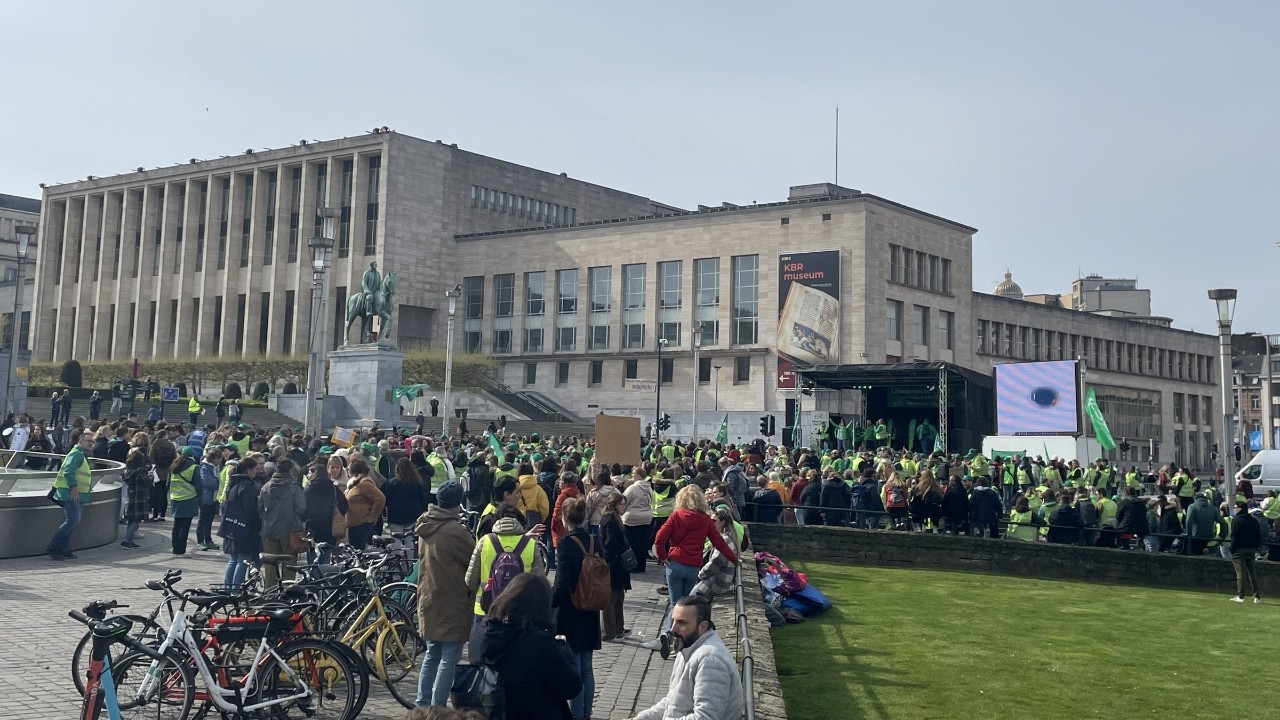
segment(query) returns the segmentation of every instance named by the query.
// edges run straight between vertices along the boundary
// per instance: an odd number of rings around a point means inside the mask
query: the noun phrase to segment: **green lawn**
[[[888,569],[811,562],[793,564],[833,601],[835,608],[803,623],[772,630],[777,667],[790,720],[860,719],[957,720],[975,718],[1045,719],[1114,718],[1152,718],[1185,720],[1277,711],[1273,701],[1263,699],[1280,663],[1269,634],[1280,625],[1280,599],[1239,605],[1218,594],[946,572]]]

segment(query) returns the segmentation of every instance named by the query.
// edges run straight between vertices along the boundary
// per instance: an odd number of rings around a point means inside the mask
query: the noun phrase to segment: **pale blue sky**
[[[1173,316],[1177,326],[1215,333],[1209,287],[1240,288],[1236,328],[1280,332],[1277,303],[1280,124],[1280,2],[1078,2],[614,3],[604,2],[94,2],[2,2],[7,73],[0,122],[7,152],[0,170],[0,192],[39,197],[38,182],[67,181],[313,139],[329,139],[381,126],[682,205],[783,200],[789,185],[832,180],[833,106],[841,104],[841,183],[975,226],[975,289],[990,291],[1008,266],[1026,292],[1066,292],[1077,272],[1136,277],[1153,291],[1155,313]]]

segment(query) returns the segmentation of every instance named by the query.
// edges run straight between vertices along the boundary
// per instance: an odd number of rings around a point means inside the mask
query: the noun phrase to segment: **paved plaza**
[[[180,567],[185,575],[179,587],[204,587],[220,582],[227,557],[219,552],[196,552],[175,559],[169,552],[168,524],[144,524],[138,550],[126,550],[117,544],[78,552],[79,560],[55,562],[43,557],[0,561],[0,675],[4,680],[4,690],[0,695],[0,720],[50,720],[74,717],[81,702],[70,677],[70,657],[85,628],[67,616],[68,610],[79,609],[92,600],[113,599],[132,605],[125,613],[148,614],[161,597],[143,586],[146,580],[160,578],[167,569]],[[595,656],[596,691],[593,718],[624,719],[655,702],[665,692],[671,665],[656,654],[639,646],[642,640],[653,637],[663,616],[667,598],[654,592],[660,578],[659,569],[651,563],[646,574],[633,576],[633,590],[627,594],[626,619],[634,638],[623,643],[607,643]],[[399,719],[406,711],[375,681],[361,719]]]

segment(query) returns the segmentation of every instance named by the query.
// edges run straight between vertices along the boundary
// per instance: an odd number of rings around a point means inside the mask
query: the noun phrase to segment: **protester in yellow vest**
[[[1035,542],[1037,537],[1037,528],[1038,522],[1026,496],[1019,496],[1010,514],[1005,538],[1027,542]]]
[[[93,447],[95,438],[92,432],[81,431],[74,446],[64,459],[53,483],[53,500],[64,509],[64,519],[51,538],[46,551],[53,560],[60,560],[76,557],[70,547],[72,537],[82,518],[82,504],[88,501],[92,485],[92,479],[87,455]]]
[[[199,457],[199,449],[191,446],[185,446],[172,466],[169,487],[169,497],[174,524],[172,530],[172,555],[186,555],[187,541],[192,520],[199,513],[199,499],[195,484],[195,474],[199,468],[195,460]]]
[[[524,572],[546,574],[545,564],[533,530],[526,532],[520,520],[512,515],[504,515],[494,523],[492,532],[480,537],[472,554],[465,578],[466,585],[475,593],[474,615],[483,616],[487,610],[482,604],[485,586],[490,580],[494,563],[499,554],[498,545],[502,548],[501,553],[512,553],[524,542],[518,554]]]

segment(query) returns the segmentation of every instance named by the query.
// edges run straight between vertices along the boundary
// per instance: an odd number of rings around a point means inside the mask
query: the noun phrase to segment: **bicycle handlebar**
[[[119,643],[130,649],[154,659],[163,661],[165,659],[162,654],[140,642],[126,633],[112,639],[112,642]],[[103,621],[93,620],[80,611],[72,610],[67,614],[72,618],[94,630],[99,626],[107,623]]]

